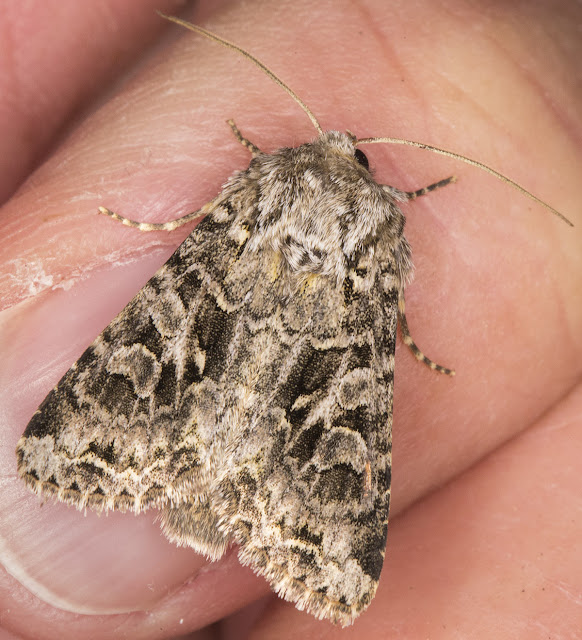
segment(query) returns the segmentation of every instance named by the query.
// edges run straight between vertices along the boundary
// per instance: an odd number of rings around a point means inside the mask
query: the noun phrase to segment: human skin
[[[0,464],[3,471],[0,487],[0,623],[8,638],[175,638],[222,620],[199,637],[304,638],[577,638],[582,628],[582,583],[580,451],[582,447],[582,246],[579,183],[582,174],[581,5],[564,1],[478,3],[458,0],[399,2],[226,2],[185,15],[250,50],[298,93],[327,129],[351,130],[359,137],[392,135],[418,140],[457,151],[495,167],[558,208],[575,223],[574,229],[487,174],[425,152],[381,145],[365,147],[377,180],[408,191],[455,173],[459,182],[404,206],[416,270],[407,292],[407,313],[412,336],[429,357],[458,371],[454,379],[436,374],[417,362],[403,344],[397,347],[394,405],[392,508],[386,559],[376,599],[351,629],[342,629],[317,620],[271,594],[266,582],[238,564],[235,549],[217,564],[165,542],[153,513],[100,516],[50,502],[42,506],[17,477],[14,448],[34,410],[65,371],[191,230],[143,234],[95,214],[100,204],[138,220],[165,221],[196,209],[213,197],[229,174],[248,165],[249,155],[234,138],[224,120],[233,116],[242,132],[264,151],[302,143],[316,134],[308,119],[284,92],[236,54],[157,18],[152,2],[111,3],[106,18],[95,1],[59,3],[60,13],[39,17],[47,3],[27,3],[31,13],[23,14],[17,2],[0,17],[4,45],[12,62],[1,68],[0,115],[5,171],[0,172],[0,193],[6,194],[0,252]],[[176,2],[154,7],[175,12]],[[260,600],[262,606],[233,613]],[[127,77],[114,78],[126,64]]]

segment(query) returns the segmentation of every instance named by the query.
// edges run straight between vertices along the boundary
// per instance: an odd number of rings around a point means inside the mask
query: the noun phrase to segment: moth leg
[[[203,217],[212,211],[215,205],[213,200],[206,204],[200,209],[173,220],[163,223],[157,223],[137,222],[122,216],[104,207],[99,207],[99,213],[106,215],[126,226],[138,229],[140,231],[172,231],[196,219]]]
[[[227,122],[231,128],[235,136],[240,143],[251,152],[252,155],[254,156],[261,153],[260,149],[255,145],[243,136],[233,120],[229,119]]]
[[[411,192],[404,192],[410,201],[416,198],[427,194],[437,189],[445,186],[452,183],[456,182],[457,179],[456,176],[451,176],[447,178],[439,181],[421,189]]]
[[[451,376],[455,376],[455,371],[437,364],[425,356],[413,340],[410,334],[405,314],[405,303],[404,296],[402,293],[399,298],[398,307],[398,311],[399,323],[403,341],[410,349],[417,360],[422,362],[432,369],[441,373]]]
[[[210,212],[214,207],[214,201],[211,201],[198,210],[176,219],[165,223],[150,223],[134,221],[118,214],[105,207],[99,207],[99,213],[106,215],[115,220],[129,227],[135,228],[142,232],[155,231],[172,231],[196,219],[204,216]],[[250,141],[243,136],[232,119],[227,121],[240,143],[250,151],[253,156],[261,153],[260,149]]]

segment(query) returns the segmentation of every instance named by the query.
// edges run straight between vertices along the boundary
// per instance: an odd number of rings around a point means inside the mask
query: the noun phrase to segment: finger
[[[71,2],[66,0],[53,6],[41,1],[26,2],[5,2],[0,20],[4,55],[0,58],[0,138],[3,142],[0,164],[0,203],[12,192],[75,119],[83,108],[127,69],[154,41],[166,27],[155,13],[156,8],[171,11],[182,3],[177,0],[167,0],[161,3],[148,0],[130,0],[122,4],[114,2]]]
[[[123,255],[139,268],[144,251],[158,250],[161,244],[166,254],[170,251],[171,239],[130,238],[130,231],[113,229],[102,236],[96,233],[92,224],[79,221],[72,232],[69,221],[59,227],[67,211],[84,213],[100,203],[136,218],[163,220],[195,208],[215,194],[222,179],[240,162],[245,163],[244,151],[234,141],[231,152],[228,133],[222,138],[212,126],[217,113],[229,117],[235,109],[240,127],[242,117],[249,122],[245,132],[259,147],[267,149],[287,144],[294,144],[312,135],[309,123],[291,102],[288,108],[276,109],[273,105],[280,104],[281,95],[265,88],[268,84],[240,66],[237,79],[245,89],[236,88],[227,79],[232,64],[230,56],[223,52],[208,55],[208,66],[193,69],[192,59],[205,60],[202,53],[206,43],[199,44],[191,39],[182,42],[166,65],[160,65],[138,86],[111,105],[86,127],[95,127],[86,130],[67,151],[67,156],[74,159],[64,177],[58,161],[45,167],[37,175],[36,189],[47,190],[49,185],[59,195],[57,207],[44,213],[51,226],[50,232],[61,241],[55,248],[30,226],[16,255],[35,256],[24,263],[34,263],[40,246],[43,278],[34,282],[45,292],[79,278],[79,269],[69,268],[68,263],[80,264],[83,277],[92,277],[103,264],[114,263]],[[486,411],[505,411],[507,400],[505,388],[510,378],[504,377],[492,387],[452,396],[449,406],[442,402],[441,382],[421,382],[419,397],[403,403],[400,390],[396,395],[396,413],[401,405],[400,433],[405,432],[399,455],[403,478],[408,478],[403,489],[394,492],[401,497],[400,508],[426,491],[426,487],[443,480],[487,451],[514,429],[513,414],[484,440],[480,423],[473,420],[469,426],[461,417],[479,415]],[[272,42],[273,26],[268,20],[280,20],[266,13],[256,38],[260,45],[257,54],[265,58],[269,49],[274,53],[274,62],[268,61],[271,66],[287,70],[291,78],[285,78],[302,95],[316,94],[314,112],[321,113],[323,122],[336,120],[338,130],[352,125],[354,112],[337,113],[337,104],[345,104],[353,89],[343,65],[339,65],[339,79],[329,76],[331,88],[322,96],[321,83],[296,73],[297,59],[291,64],[283,49]],[[435,276],[439,282],[453,286],[455,273],[459,276],[457,286],[465,285],[466,274],[459,269],[484,239],[470,227],[464,253],[444,279],[441,269]],[[104,288],[99,299],[88,295],[80,303],[95,323],[99,317],[104,325],[116,313],[108,307],[112,289]],[[381,46],[377,51],[373,46],[366,58],[374,62],[367,71],[371,85],[394,67],[394,60]],[[490,253],[485,252],[479,263],[481,270],[473,283],[479,294],[488,293],[491,286],[497,285],[495,266],[489,263]],[[467,325],[467,318],[451,314],[436,329],[435,336],[445,335],[452,345]],[[504,317],[506,295],[495,299],[484,309],[475,293],[474,323],[485,313],[485,321]],[[429,237],[447,239],[447,228],[456,228],[460,217],[458,213],[453,220],[447,220],[447,227],[441,227],[436,214],[422,222]],[[482,382],[483,378],[490,384],[490,377],[484,376],[482,366],[492,367],[484,371],[497,371],[504,358],[499,356],[497,362],[483,359],[467,370],[468,378]],[[449,306],[442,304],[438,286],[425,292],[429,308],[440,310],[430,315],[431,323]],[[488,350],[488,335],[482,331],[471,336],[471,352],[490,354]],[[328,50],[318,56],[306,45],[302,53],[305,57],[303,67],[315,56],[322,68],[335,62]],[[9,290],[14,300],[37,299],[22,285],[30,281],[22,277],[20,286]],[[381,116],[371,114],[364,100],[357,103],[364,113],[357,118],[371,117],[371,127],[379,128]],[[409,373],[399,353],[398,375],[403,382],[425,374]],[[499,208],[508,198],[492,190],[485,205]],[[111,194],[106,202],[95,194],[82,189],[85,185],[99,182],[100,190]],[[41,191],[24,194],[18,204],[24,209],[39,197]],[[409,109],[411,123],[416,124],[424,118],[416,102],[416,109]],[[201,110],[197,119],[192,116],[193,103],[206,107],[213,115],[204,120],[206,110]],[[252,18],[243,12],[232,16],[234,25],[243,25]],[[472,188],[460,205],[476,202],[477,189]],[[243,32],[237,40],[236,27],[226,36],[245,45]],[[266,123],[264,113],[277,112],[277,123]],[[549,353],[546,344],[542,355],[558,360],[563,351]],[[458,199],[452,197],[443,203],[457,211]],[[520,283],[526,288],[538,277],[533,273]],[[457,355],[466,357],[467,342],[462,342]],[[331,33],[329,24],[320,35],[318,42]],[[69,346],[71,332],[64,331],[63,341]],[[128,128],[127,105],[131,106],[131,129]],[[501,238],[495,233],[489,241],[492,247]],[[439,92],[428,92],[431,102],[439,98]],[[404,97],[414,106],[415,100],[404,91]],[[565,291],[575,286],[573,281],[564,283]],[[516,303],[510,312],[519,314],[520,305]],[[190,129],[183,130],[183,122],[193,122]],[[79,238],[91,238],[86,245],[79,244]],[[354,24],[355,17],[349,14],[346,24]],[[538,410],[549,400],[543,399],[534,409]],[[514,365],[513,372],[522,371],[519,362]],[[514,285],[517,301],[522,292]],[[173,93],[159,91],[170,85]],[[155,102],[150,99],[153,90],[157,90]],[[280,120],[293,123],[282,128]],[[380,154],[374,159],[377,164],[383,160]],[[435,453],[432,443],[436,441],[439,447]],[[221,89],[220,97],[214,88],[218,85]],[[391,33],[387,33],[385,42],[390,42]],[[422,263],[423,247],[417,262]],[[341,100],[329,99],[337,93]],[[541,315],[545,322],[554,318]],[[39,395],[41,399],[52,383]],[[482,204],[477,215],[487,208]],[[505,343],[515,345],[507,336]],[[493,393],[498,390],[505,391],[498,396]],[[46,272],[55,280],[45,279]],[[20,220],[26,230],[28,222]],[[160,262],[166,256],[155,256]],[[144,282],[150,272],[141,276]],[[471,123],[471,110],[466,116]],[[224,155],[216,150],[229,150]],[[430,244],[425,250],[435,251]],[[440,353],[430,353],[435,359]],[[421,161],[419,171],[425,170]],[[35,409],[31,401],[30,413]],[[207,90],[201,89],[207,81]]]

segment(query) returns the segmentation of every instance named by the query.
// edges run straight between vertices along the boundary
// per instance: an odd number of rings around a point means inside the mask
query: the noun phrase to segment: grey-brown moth
[[[264,154],[230,122],[237,139],[253,154],[249,167],[230,178],[219,195],[200,210],[167,224],[134,223],[104,208],[102,212],[142,230],[171,229],[206,214],[190,236],[62,378],[34,414],[17,446],[19,473],[32,489],[81,508],[131,510],[162,509],[162,529],[169,539],[218,560],[233,541],[239,545],[239,558],[267,579],[278,594],[320,618],[348,625],[368,606],[376,592],[385,552],[391,485],[391,432],[395,344],[398,320],[404,340],[418,359],[442,373],[453,374],[424,356],[411,339],[405,318],[404,291],[411,272],[411,255],[399,204],[454,181],[452,177],[411,193],[375,182],[359,145],[368,142],[395,142],[415,145],[456,157],[460,156],[425,145],[388,138],[358,140],[350,132],[324,131],[306,105],[259,61],[243,51],[298,102],[314,124],[319,137],[298,147]],[[240,48],[200,28],[171,17],[176,22],[241,52]],[[517,186],[482,164],[461,158]]]

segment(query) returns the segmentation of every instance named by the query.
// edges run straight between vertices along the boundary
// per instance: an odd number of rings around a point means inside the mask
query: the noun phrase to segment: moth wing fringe
[[[238,555],[239,560],[243,565],[250,566],[256,574],[265,578],[269,583],[271,587],[279,596],[295,605],[297,609],[308,612],[319,620],[328,620],[343,627],[351,626],[357,617],[367,608],[374,596],[377,585],[375,585],[372,591],[368,592],[363,600],[353,605],[348,605],[332,599],[320,592],[311,589],[301,581],[290,576],[280,567],[269,561],[263,551],[245,546],[244,540],[236,540],[240,545]]]

